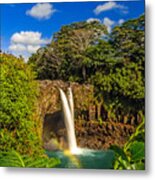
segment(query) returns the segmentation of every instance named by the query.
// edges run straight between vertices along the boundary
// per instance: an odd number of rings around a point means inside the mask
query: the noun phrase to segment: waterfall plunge
[[[62,107],[64,116],[64,120],[67,131],[67,135],[69,147],[70,152],[73,154],[77,154],[81,153],[81,149],[77,147],[76,136],[75,137],[74,121],[74,105],[73,96],[71,88],[68,88],[68,101],[67,98],[63,90],[62,89],[58,89],[60,90],[60,95],[62,103]]]

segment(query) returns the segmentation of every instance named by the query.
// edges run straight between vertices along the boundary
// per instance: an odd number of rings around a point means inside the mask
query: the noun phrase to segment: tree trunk
[[[84,66],[82,66],[82,73],[83,79],[85,82],[86,78],[86,67]]]

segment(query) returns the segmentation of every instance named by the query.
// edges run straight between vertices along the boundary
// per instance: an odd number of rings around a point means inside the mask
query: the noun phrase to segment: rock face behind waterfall
[[[66,131],[63,119],[63,115],[61,109],[61,104],[59,92],[59,88],[63,89],[66,93],[67,88],[70,86],[72,89],[74,95],[75,109],[75,115],[76,119],[83,119],[88,120],[92,118],[94,116],[90,109],[94,104],[93,90],[93,86],[87,85],[80,85],[77,83],[73,83],[69,84],[62,81],[55,81],[45,80],[43,81],[39,81],[40,87],[40,89],[38,111],[43,122],[43,139],[44,145],[46,149],[55,149],[59,148],[57,143],[53,143],[56,139],[59,141],[59,145],[63,147],[67,147],[67,142],[65,134],[66,134]]]
[[[59,92],[58,88],[62,88],[66,93],[69,86],[72,88],[74,98],[75,110],[75,128],[78,146],[87,148],[96,149],[104,149],[108,148],[112,144],[116,144],[120,146],[124,146],[123,145],[131,134],[136,130],[132,124],[127,124],[120,122],[112,122],[106,118],[106,114],[103,110],[101,104],[96,102],[94,96],[94,90],[93,86],[89,85],[81,85],[77,83],[73,83],[69,84],[62,81],[55,81],[45,80],[43,81],[39,81],[40,87],[39,85],[40,91],[38,99],[38,114],[42,122],[42,133],[43,145],[45,149],[50,150],[55,150],[68,147],[66,135],[66,128],[65,128],[63,115],[61,109],[61,104]],[[104,122],[102,124],[98,121],[101,116]]]

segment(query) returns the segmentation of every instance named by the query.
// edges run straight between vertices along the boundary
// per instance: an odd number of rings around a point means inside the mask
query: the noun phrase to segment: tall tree
[[[85,60],[86,56],[86,50],[91,46],[97,43],[100,38],[101,38],[103,34],[107,33],[106,28],[104,25],[96,21],[95,21],[88,23],[89,22],[84,22],[74,23],[70,25],[66,26],[63,26],[59,32],[54,35],[53,43],[55,47],[54,49],[59,49],[59,53],[62,55],[62,59],[64,60],[63,64],[67,65],[68,66],[71,73],[73,74],[73,72],[77,72],[78,76],[82,74],[82,78],[81,76],[82,81],[85,81],[87,77],[87,64]],[[68,61],[68,63],[65,62]]]
[[[132,62],[136,63],[144,68],[144,64],[145,52],[144,50],[145,46],[145,37],[144,33],[145,27],[145,16],[143,15],[142,14],[139,18],[130,20],[122,24],[122,26],[118,26],[114,28],[111,34],[111,43],[115,49],[116,49],[118,54],[123,56],[125,59],[127,64]]]
[[[62,27],[59,32],[55,33],[52,40],[51,44],[49,45],[45,48],[43,48],[37,52],[37,54],[32,55],[32,56],[29,61],[30,63],[34,62],[38,70],[39,78],[47,78],[52,79],[61,78],[65,80],[71,80],[71,79],[83,82],[86,80],[87,76],[87,70],[86,51],[90,46],[95,45],[102,36],[107,33],[106,27],[102,24],[97,21],[92,21],[94,22],[81,22],[75,23],[65,26]]]
[[[140,109],[144,111],[144,92],[145,84],[144,63],[145,59],[144,42],[144,14],[142,16],[136,19],[130,20],[126,22],[120,26],[115,27],[112,32],[107,43],[103,42],[91,48],[90,53],[90,57],[95,60],[90,61],[98,65],[98,70],[95,71],[95,75],[91,75],[91,83],[93,83],[98,91],[98,95],[104,97],[104,101],[107,100],[108,107],[114,110],[115,108],[118,109],[120,107],[124,109],[122,112],[127,110],[129,112],[126,107],[129,107],[131,111],[136,111],[140,110]]]

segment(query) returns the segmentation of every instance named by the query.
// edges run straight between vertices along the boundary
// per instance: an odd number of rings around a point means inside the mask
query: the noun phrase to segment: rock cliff
[[[99,122],[99,116],[101,116],[100,112],[101,104],[97,103],[94,96],[94,90],[93,86],[89,85],[81,85],[77,83],[66,83],[62,81],[55,81],[45,80],[43,81],[39,81],[39,86],[38,109],[38,114],[42,122],[42,136],[44,148],[50,150],[54,150],[67,148],[66,130],[63,119],[63,115],[61,109],[61,104],[59,92],[59,88],[63,89],[66,93],[68,87],[71,87],[73,92],[75,107],[75,128],[78,146],[81,147],[96,149],[104,149],[108,148],[112,144],[116,144],[121,146],[125,143],[128,138],[134,131],[134,126],[126,124],[121,123],[117,123],[111,122],[106,119],[102,118],[103,122]]]

